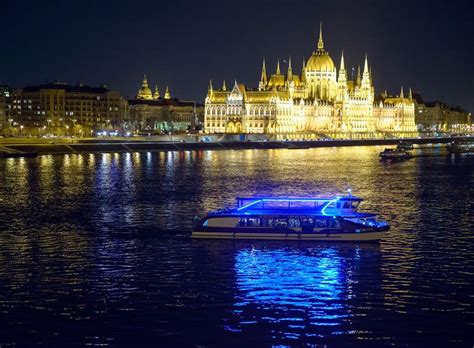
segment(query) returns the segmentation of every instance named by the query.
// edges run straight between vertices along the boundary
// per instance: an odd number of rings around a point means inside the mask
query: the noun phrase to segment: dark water
[[[427,156],[392,165],[384,165],[378,162],[378,147],[298,150],[261,150],[67,155],[0,160],[0,347],[15,345],[73,346],[322,346],[472,346],[474,342],[474,241],[473,236],[474,156],[448,157],[438,148],[418,153]],[[300,243],[296,242],[192,241],[190,237],[192,220],[197,208],[202,211],[233,204],[236,195],[271,194],[342,194],[348,187],[367,200],[361,207],[379,212],[391,222],[392,230],[379,244]]]

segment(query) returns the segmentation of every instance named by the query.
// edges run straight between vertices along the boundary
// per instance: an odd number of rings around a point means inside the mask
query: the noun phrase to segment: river
[[[0,346],[18,345],[73,346],[313,346],[472,346],[474,342],[474,218],[474,155],[448,156],[443,148],[435,147],[416,151],[417,157],[401,163],[382,164],[377,157],[381,147],[336,148],[111,153],[48,155],[30,159],[0,159]],[[234,204],[236,195],[331,195],[344,193],[349,188],[364,200],[361,209],[380,213],[393,227],[379,244],[304,243],[275,241],[208,241],[190,239],[194,214]]]

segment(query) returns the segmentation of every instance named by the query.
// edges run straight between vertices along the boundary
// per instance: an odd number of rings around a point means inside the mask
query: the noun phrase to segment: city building
[[[21,89],[17,89],[12,92],[12,101],[11,118],[20,131],[20,135],[44,135],[48,134],[61,135],[90,136],[104,130],[115,130],[121,128],[123,121],[126,117],[127,107],[126,101],[121,96],[119,92],[110,91],[103,85],[99,87],[92,87],[80,84],[73,86],[63,83],[56,82],[52,83],[34,86],[28,86]]]
[[[439,131],[462,132],[469,131],[472,123],[472,117],[470,113],[459,106],[451,106],[441,101],[434,101],[428,102],[423,100],[422,96],[418,93],[414,93],[413,98],[415,102],[415,117],[416,123],[420,131]]]
[[[11,91],[9,87],[5,85],[0,85],[0,134],[3,134],[9,126],[11,122],[10,116],[11,100]]]
[[[148,81],[145,75],[142,84],[135,98],[128,101],[129,107],[129,121],[132,130],[136,132],[146,132],[155,134],[171,132],[179,132],[197,130],[203,122],[204,106],[193,101],[183,101],[171,96],[168,85],[162,98],[156,84],[153,93],[148,85]]]
[[[264,59],[258,88],[252,89],[243,84],[235,82],[233,88],[214,89],[211,81],[205,101],[205,121],[204,128],[207,133],[261,133],[274,134],[276,138],[313,138],[322,134],[337,138],[368,138],[388,136],[417,136],[415,121],[415,107],[410,91],[406,97],[402,89],[399,95],[395,97],[375,95],[370,67],[366,55],[362,75],[359,68],[356,79],[350,80],[345,67],[344,55],[342,54],[338,72],[331,57],[325,50],[321,26],[317,48],[312,54],[307,63],[303,62],[301,74],[294,73],[290,57],[286,74],[282,72],[278,61],[275,73],[268,76]]]

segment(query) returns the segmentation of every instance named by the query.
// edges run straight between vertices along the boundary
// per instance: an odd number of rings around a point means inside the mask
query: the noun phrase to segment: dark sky
[[[274,71],[278,56],[282,61],[282,70],[286,71],[284,60],[291,55],[294,71],[300,71],[303,57],[307,59],[315,48],[319,29],[319,20],[323,21],[325,46],[339,68],[341,50],[345,49],[346,67],[362,64],[364,55],[368,53],[377,93],[385,89],[392,93],[398,93],[401,85],[421,92],[425,100],[439,99],[474,110],[474,23],[470,0],[431,1],[307,0],[158,1],[88,1],[24,1],[3,2],[0,14],[3,35],[0,47],[0,82],[15,87],[57,80],[72,83],[81,82],[92,85],[105,84],[111,89],[131,97],[135,94],[145,72],[153,86],[157,83],[162,94],[167,83],[173,96],[203,101],[210,77],[219,88],[224,78],[230,86],[235,79],[256,88],[260,76],[261,60],[265,55],[268,70]]]

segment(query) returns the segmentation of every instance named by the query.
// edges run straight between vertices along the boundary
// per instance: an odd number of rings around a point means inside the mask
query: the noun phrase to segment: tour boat
[[[209,212],[204,218],[198,219],[191,237],[195,238],[231,239],[297,240],[304,241],[377,241],[381,239],[385,232],[389,230],[389,224],[384,221],[378,221],[376,213],[358,212],[357,208],[363,199],[350,195],[324,198],[288,197],[261,197],[237,198],[237,204],[235,208],[228,208]]]
[[[474,152],[474,141],[462,141],[456,140],[447,145],[448,151],[450,154],[463,153],[470,153]]]
[[[379,156],[380,156],[382,160],[403,160],[408,159],[413,157],[413,155],[407,151],[406,150],[398,149],[385,148],[384,151],[380,152]]]

